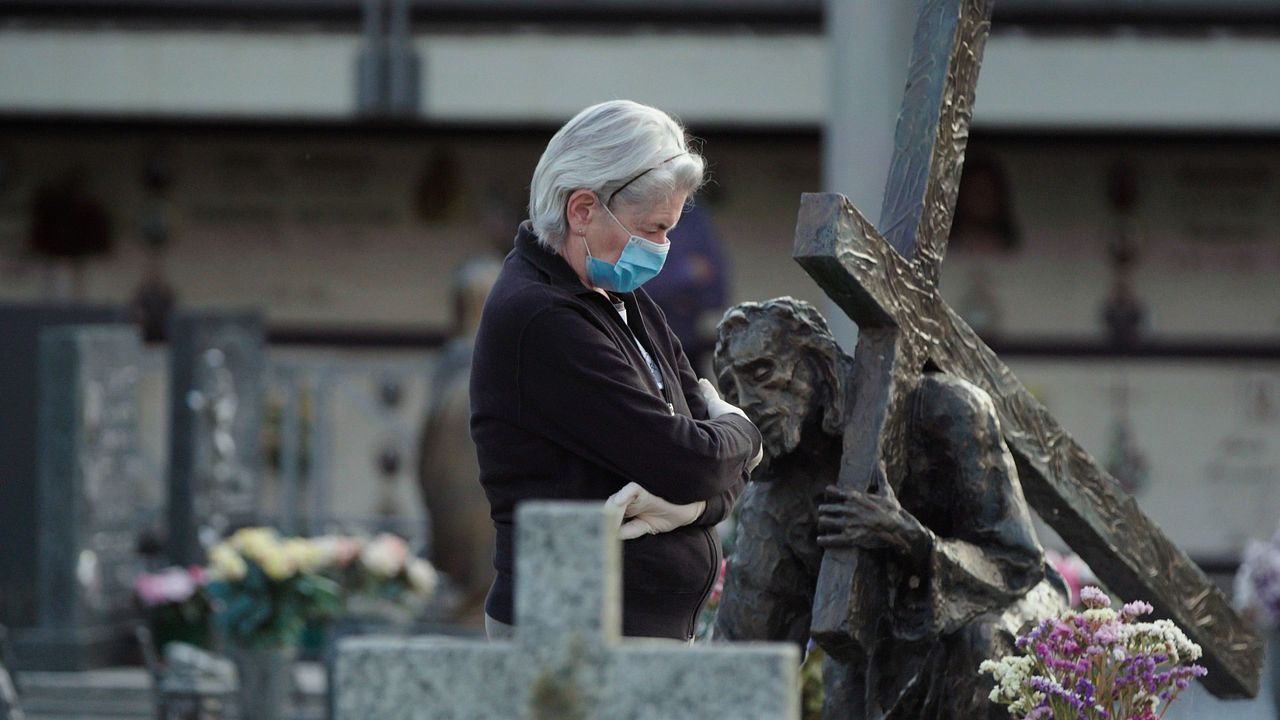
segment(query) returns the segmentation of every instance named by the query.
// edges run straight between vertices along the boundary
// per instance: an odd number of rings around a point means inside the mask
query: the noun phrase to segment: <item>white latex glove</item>
[[[739,408],[723,400],[714,385],[705,377],[698,380],[699,391],[708,406],[709,416],[713,419],[726,414],[736,414],[750,421],[746,413]],[[756,454],[747,464],[745,469],[749,472],[759,465],[763,458],[763,444]]]
[[[710,418],[714,419],[725,414],[734,414],[749,419],[745,412],[739,408],[723,400],[714,385],[707,378],[699,378],[698,387],[700,393],[707,405]]]
[[[671,503],[649,492],[637,483],[631,482],[607,499],[606,503],[624,508],[624,521],[620,529],[619,536],[623,541],[649,534],[656,534],[669,531],[690,524],[700,517],[705,508],[705,501],[679,505]]]

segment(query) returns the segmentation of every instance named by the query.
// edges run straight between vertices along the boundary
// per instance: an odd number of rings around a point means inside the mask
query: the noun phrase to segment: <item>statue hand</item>
[[[818,529],[818,544],[825,548],[858,548],[872,550],[888,549],[906,556],[919,556],[928,552],[931,542],[931,534],[917,519],[903,508],[891,493],[865,493],[829,485],[827,489],[826,502],[819,506]]]

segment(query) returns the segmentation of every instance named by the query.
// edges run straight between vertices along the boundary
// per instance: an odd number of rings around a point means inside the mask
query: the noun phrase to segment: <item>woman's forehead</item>
[[[660,221],[668,225],[674,224],[681,216],[687,197],[687,193],[676,193],[669,195],[663,196],[652,202],[643,202],[623,208],[624,213],[633,218],[651,221]]]

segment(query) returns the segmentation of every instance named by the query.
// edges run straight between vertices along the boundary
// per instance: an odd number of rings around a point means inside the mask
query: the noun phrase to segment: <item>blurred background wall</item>
[[[0,0],[0,301],[72,300],[133,306],[140,316],[178,306],[258,306],[266,315],[281,388],[302,375],[330,378],[325,402],[313,398],[312,421],[338,428],[307,471],[326,475],[308,487],[355,518],[398,513],[404,528],[423,522],[413,483],[415,445],[432,362],[451,329],[452,272],[469,256],[504,254],[524,210],[529,176],[551,132],[584,105],[619,96],[653,104],[678,115],[702,141],[713,181],[697,201],[710,217],[727,257],[728,303],[790,294],[834,309],[789,256],[800,192],[828,189],[858,194],[842,177],[884,177],[855,147],[837,146],[832,127],[901,87],[885,70],[905,42],[885,37],[903,27],[894,10],[858,15],[851,3],[804,0],[610,0],[592,3],[522,0]],[[1246,537],[1270,534],[1280,508],[1280,95],[1280,10],[1267,0],[1001,0],[981,75],[957,226],[943,276],[943,292],[1089,450],[1129,478],[1142,506],[1205,565],[1229,572]],[[165,464],[164,364],[156,360],[149,386],[146,442],[156,468]],[[880,41],[884,63],[840,64]],[[1214,523],[1181,521],[1192,510],[1213,512]]]

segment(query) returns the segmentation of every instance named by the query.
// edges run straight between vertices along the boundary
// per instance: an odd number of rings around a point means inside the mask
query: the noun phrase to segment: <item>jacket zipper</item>
[[[674,404],[670,388],[671,384],[670,380],[664,371],[656,349],[647,348],[646,352],[650,353],[657,371],[662,377],[662,387],[658,389],[670,415],[675,416]],[[631,328],[622,318],[614,307],[611,300],[605,298],[604,301],[608,303],[611,316],[621,325],[633,344],[644,347],[639,338]],[[636,309],[640,324],[649,340],[647,326],[643,314],[639,312],[638,303]],[[590,293],[598,297],[598,293]],[[644,362],[643,356],[640,361]]]
[[[697,620],[708,601],[719,573],[722,562],[722,554],[718,544],[713,538],[714,527],[701,529],[704,540],[711,551],[713,560],[711,573],[700,599],[688,623],[686,635],[691,641],[694,637]]]
[[[651,354],[655,357],[654,362],[658,372],[663,377],[663,387],[660,389],[666,402],[668,410],[670,415],[675,415],[673,399],[671,392],[671,380],[666,374],[663,368],[661,354],[656,353],[656,349]],[[644,339],[649,341],[649,345],[653,347],[652,339],[646,319],[642,313],[637,312],[638,322],[645,336]],[[636,302],[636,309],[639,310],[639,306]]]

